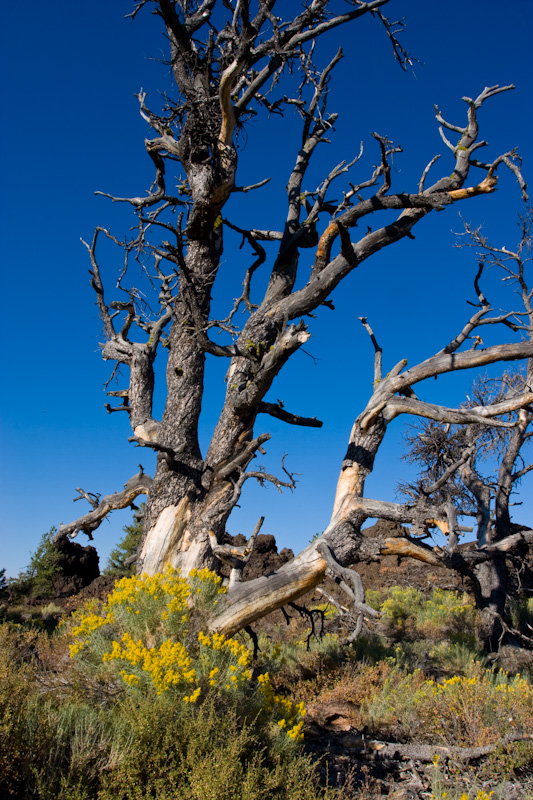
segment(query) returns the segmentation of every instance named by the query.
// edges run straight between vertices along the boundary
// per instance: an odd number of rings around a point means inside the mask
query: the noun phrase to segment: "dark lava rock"
[[[493,661],[495,667],[499,668],[512,675],[515,675],[520,673],[533,671],[533,651],[519,647],[510,645],[503,645],[493,659],[488,659]]]
[[[269,534],[259,534],[256,540],[253,552],[243,574],[244,580],[249,580],[271,572],[277,569],[292,558],[294,555],[292,550],[285,548],[279,553],[277,547],[275,537]]]
[[[414,586],[423,591],[428,591],[436,587],[447,589],[463,591],[470,589],[459,574],[445,567],[428,565],[410,558],[403,558],[395,556],[381,556],[379,561],[372,563],[357,563],[354,568],[361,576],[365,590],[370,589],[380,589],[396,585],[404,587],[409,586]],[[406,536],[408,532],[401,524],[385,520],[379,520],[376,524],[362,530],[363,536],[370,538],[396,538]]]
[[[249,580],[274,571],[294,557],[293,551],[288,548],[284,548],[278,553],[275,537],[269,534],[259,534],[255,541],[254,548],[249,561],[246,565],[243,573],[243,577],[245,581]],[[224,539],[224,543],[233,545],[239,547],[245,545],[247,541],[246,537],[241,534],[232,537],[226,533]],[[221,572],[225,575],[229,575],[229,569],[223,564]]]
[[[54,579],[54,591],[57,597],[67,597],[77,593],[86,586],[93,582],[100,575],[99,564],[99,557],[95,548],[91,546],[84,546],[66,539],[56,545],[61,555],[57,563],[58,574]]]
[[[107,597],[113,590],[118,576],[101,575],[92,582],[81,590],[78,596],[80,600],[84,600],[92,598],[98,598],[105,601]]]

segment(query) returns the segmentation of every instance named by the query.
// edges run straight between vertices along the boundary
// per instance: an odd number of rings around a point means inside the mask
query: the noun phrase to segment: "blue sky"
[[[86,512],[84,501],[72,504],[76,486],[104,494],[118,490],[141,463],[153,472],[153,457],[129,444],[126,415],[105,413],[103,384],[111,369],[100,359],[101,325],[88,280],[88,259],[79,237],[89,240],[97,223],[121,235],[133,222],[126,208],[94,196],[96,189],[123,196],[143,194],[153,174],[142,140],[150,133],[139,115],[135,94],[142,86],[151,98],[169,87],[168,68],[156,60],[167,55],[157,19],[144,12],[133,24],[122,17],[132,9],[126,0],[73,4],[65,1],[11,3],[3,4],[2,34],[3,88],[1,236],[4,316],[1,464],[2,522],[0,565],[13,575],[24,567],[44,531]],[[276,534],[279,545],[299,549],[328,522],[338,472],[352,421],[367,401],[372,379],[372,351],[357,318],[366,314],[384,350],[385,372],[402,357],[414,364],[448,342],[467,318],[475,265],[474,254],[453,247],[462,225],[458,212],[474,225],[482,225],[496,244],[516,243],[520,193],[512,177],[502,172],[498,192],[430,216],[415,232],[416,241],[405,241],[363,264],[335,294],[336,313],[323,308],[309,324],[313,337],[306,348],[316,361],[301,352],[275,385],[268,399],[282,398],[290,410],[325,420],[322,430],[296,429],[265,417],[259,430],[273,433],[265,463],[273,471],[287,452],[287,465],[301,476],[295,494],[249,486],[228,528],[249,534],[260,514],[267,516],[263,531]],[[463,95],[476,96],[486,85],[515,83],[516,90],[493,99],[480,113],[481,135],[490,142],[483,155],[488,159],[517,146],[525,159],[524,174],[531,176],[532,85],[531,42],[533,7],[529,0],[516,0],[508,10],[495,0],[446,3],[392,0],[385,10],[393,18],[406,17],[405,46],[421,62],[407,75],[396,66],[379,23],[369,17],[322,40],[316,60],[325,65],[341,43],[346,56],[337,68],[328,108],[340,114],[331,145],[322,145],[306,185],[311,190],[334,164],[354,156],[363,140],[366,154],[350,178],[362,181],[378,158],[370,132],[387,135],[405,151],[394,160],[393,191],[414,191],[423,168],[436,153],[443,153],[434,178],[452,166],[434,120],[433,103],[456,125],[464,122]],[[281,227],[285,210],[284,189],[299,142],[298,121],[289,115],[283,120],[253,119],[240,140],[239,184],[246,184],[273,177],[267,189],[233,199],[225,210],[229,220],[246,227]],[[400,460],[404,427],[398,420],[391,426],[366,493],[394,500],[396,483],[408,473]],[[232,302],[249,259],[229,238],[215,304],[221,310]],[[225,364],[210,360],[201,436],[206,444],[222,400]],[[461,402],[472,381],[464,374],[432,383],[421,396],[441,403]],[[131,516],[119,511],[95,533],[95,543],[103,564]],[[531,480],[523,482],[518,520],[532,522]],[[110,283],[121,256],[111,256],[102,269]],[[495,306],[506,302],[494,275],[490,283]],[[301,5],[290,0],[279,7],[298,10]],[[304,253],[301,270],[304,274],[310,256]],[[162,386],[156,398],[161,408]]]

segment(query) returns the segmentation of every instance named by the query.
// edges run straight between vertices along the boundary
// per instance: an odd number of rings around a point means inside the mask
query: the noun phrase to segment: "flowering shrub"
[[[84,666],[100,672],[107,669],[121,684],[124,691],[161,694],[172,691],[185,705],[200,702],[211,692],[219,696],[230,695],[237,703],[241,697],[254,714],[277,723],[277,731],[294,741],[300,741],[305,708],[274,692],[268,672],[259,676],[257,684],[252,683],[251,652],[247,646],[238,640],[202,630],[203,615],[217,604],[226,591],[220,577],[206,569],[191,571],[187,580],[177,571],[169,567],[164,573],[153,576],[126,577],[119,580],[104,606],[91,602],[73,615],[70,650],[71,657],[82,660]]]
[[[382,617],[390,635],[396,634],[396,638],[407,636],[420,639],[434,638],[441,639],[444,635],[454,641],[463,641],[472,639],[478,626],[478,614],[472,601],[467,594],[436,588],[428,596],[414,588],[393,587],[389,595],[380,606]]]
[[[410,674],[394,666],[380,686],[373,686],[366,697],[359,692],[362,718],[373,728],[396,736],[465,747],[480,746],[496,742],[515,728],[530,730],[533,725],[533,688],[530,682],[519,675],[510,678],[503,670],[494,675],[478,666],[478,674],[470,677],[457,676],[441,681],[426,677],[419,669]]]
[[[474,789],[471,793],[462,792],[460,795],[456,794],[452,796],[449,792],[445,790],[431,793],[430,800],[454,800],[454,796],[459,800],[493,800],[494,796],[494,791],[487,792],[482,789]]]
[[[455,676],[440,683],[430,680],[425,681],[414,698],[419,722],[427,734],[447,743],[463,746],[479,746],[495,742],[517,726],[529,731],[533,723],[533,688],[529,682],[519,675],[512,678],[501,670],[496,675],[487,672],[471,677]]]
[[[429,800],[496,800],[494,791],[490,791],[471,785],[468,792],[464,791],[453,780],[454,785],[453,790],[450,785],[449,774],[447,780],[444,773],[448,770],[443,770],[440,763],[441,759],[440,755],[436,755],[433,760],[434,773],[432,780],[432,790]],[[470,775],[468,783],[471,783],[473,775]],[[503,797],[498,791],[498,799]],[[476,781],[476,775],[473,780]]]
[[[289,738],[298,741],[303,739],[302,729],[303,725],[303,719],[306,712],[303,701],[295,705],[290,699],[279,694],[276,694],[272,686],[269,673],[268,672],[258,675],[258,681],[260,685],[265,704],[266,711],[271,713],[278,718],[277,723],[280,729],[285,730]]]

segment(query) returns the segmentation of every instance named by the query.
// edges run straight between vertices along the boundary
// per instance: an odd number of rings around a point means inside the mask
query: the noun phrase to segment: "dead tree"
[[[475,424],[458,425],[431,419],[413,427],[407,459],[422,466],[422,473],[417,484],[403,487],[406,494],[416,500],[429,500],[446,511],[448,543],[443,555],[446,564],[471,579],[478,607],[484,612],[486,637],[490,647],[495,647],[509,630],[506,607],[510,592],[509,559],[514,557],[524,568],[523,560],[533,542],[533,531],[513,523],[511,515],[512,496],[516,486],[533,468],[527,450],[533,437],[533,403],[512,410],[508,403],[533,391],[533,359],[528,359],[522,372],[512,370],[495,379],[485,375],[478,378],[464,410],[470,412],[496,406],[507,410],[498,417],[499,427]],[[521,333],[529,341],[533,341],[533,292],[527,281],[526,269],[531,261],[531,238],[532,212],[528,209],[520,220],[521,240],[515,250],[493,247],[480,232],[467,226],[465,246],[475,247],[480,260],[478,278],[485,266],[497,266],[502,272],[504,281],[512,283],[521,300],[522,311],[504,320],[511,329]],[[458,549],[459,537],[464,534],[457,522],[459,516],[471,517],[475,520],[473,546],[467,546],[470,537],[466,536],[465,546]],[[474,338],[475,348],[483,342],[479,336]]]
[[[294,478],[286,472],[282,478],[249,465],[269,438],[265,421],[270,415],[294,425],[320,426],[319,420],[303,418],[266,398],[278,373],[311,336],[303,319],[325,303],[341,281],[373,254],[405,238],[433,211],[496,190],[497,168],[511,168],[525,189],[514,151],[495,156],[489,163],[477,160],[477,150],[487,143],[479,139],[478,116],[482,106],[513,86],[488,86],[475,98],[465,98],[465,120],[457,126],[436,110],[442,137],[452,154],[439,179],[426,188],[427,176],[435,161],[422,167],[418,191],[392,191],[391,158],[399,149],[384,136],[373,134],[379,163],[370,174],[351,179],[340,202],[332,199],[330,186],[354,172],[359,155],[330,169],[318,187],[306,188],[306,173],[319,144],[327,141],[337,116],[327,110],[327,87],[342,50],[322,69],[316,68],[315,44],[325,32],[356,25],[359,18],[370,14],[381,20],[398,62],[405,68],[411,61],[398,38],[398,26],[382,14],[389,0],[343,2],[308,0],[299,15],[283,20],[274,0],[261,0],[252,7],[248,0],[138,0],[131,17],[152,10],[161,18],[170,47],[170,62],[179,100],[167,102],[161,114],[150,111],[144,92],[139,93],[140,111],[155,133],[144,143],[156,173],[148,195],[111,200],[131,205],[137,216],[136,235],[123,241],[99,227],[88,247],[93,285],[104,326],[103,358],[129,368],[129,386],[113,393],[122,404],[109,410],[129,414],[133,443],[157,451],[157,469],[151,482],[144,474],[130,479],[124,492],[105,497],[82,519],[61,528],[59,537],[94,531],[112,507],[124,507],[136,493],[148,493],[144,536],[137,569],[153,574],[170,564],[187,572],[194,566],[216,566],[223,555],[225,525],[248,479],[292,487]],[[328,570],[341,576],[359,613],[369,613],[357,575],[348,580],[345,567],[359,558],[378,557],[360,531],[367,517],[390,515],[425,525],[433,512],[418,506],[401,508],[364,498],[364,485],[389,422],[402,413],[466,416],[466,411],[432,408],[415,398],[413,387],[430,376],[533,356],[532,342],[515,341],[475,350],[460,349],[490,310],[484,305],[442,351],[406,371],[402,361],[384,379],[377,352],[373,396],[355,422],[340,475],[331,521],[323,536],[275,574],[245,584],[234,580],[224,609],[211,624],[223,632],[234,631],[314,587]],[[261,188],[261,180],[244,187],[237,182],[236,133],[251,115],[283,110],[294,105],[302,118],[302,138],[287,185],[286,212],[282,230],[246,229],[223,214],[231,193]],[[255,255],[244,276],[242,295],[230,305],[224,320],[211,317],[211,296],[220,284],[224,229],[238,230]],[[206,453],[201,451],[197,436],[207,356],[228,360],[224,405]],[[106,236],[125,251],[114,300],[109,300],[101,276],[98,242]],[[153,417],[154,359],[161,348],[167,352],[165,412],[160,420]],[[137,259],[159,292],[150,314],[136,289],[128,285],[130,263]],[[301,249],[312,248],[315,260],[306,281],[296,284]],[[269,269],[268,285],[262,297],[256,297],[252,285],[257,269]],[[167,165],[183,170],[177,185],[168,187]],[[395,220],[380,227],[379,211],[397,211]],[[226,556],[238,575],[240,554],[227,552]],[[246,322],[238,327],[236,311],[246,309]],[[502,412],[487,408],[484,419]],[[514,406],[531,401],[522,397]]]

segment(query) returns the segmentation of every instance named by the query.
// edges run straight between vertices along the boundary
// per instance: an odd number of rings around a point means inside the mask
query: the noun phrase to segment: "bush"
[[[24,786],[30,754],[26,731],[26,716],[25,712],[28,694],[28,670],[20,660],[24,642],[19,642],[17,634],[9,625],[4,623],[0,627],[0,797],[15,798],[19,796],[19,790]]]
[[[434,588],[428,595],[412,587],[393,587],[386,590],[367,591],[367,602],[380,612],[380,620],[372,629],[353,643],[352,649],[356,659],[374,662],[389,658],[397,665],[408,671],[419,669],[436,676],[470,675],[478,673],[478,668],[483,661],[482,646],[477,635],[480,629],[480,616],[468,594]]]
[[[439,614],[447,636],[454,636],[454,620],[470,613],[461,595],[430,595],[427,609],[412,590],[390,593],[379,600],[392,620],[400,620],[413,638],[396,644],[372,638],[341,651],[335,637],[325,637],[322,642],[284,644],[260,638],[261,652],[253,671],[249,641],[241,636],[227,638],[208,631],[207,621],[215,604],[226,602],[220,578],[204,569],[185,580],[171,569],[161,576],[121,579],[105,603],[90,600],[53,634],[8,623],[0,625],[0,797],[12,800],[176,800],[315,800],[341,797],[336,790],[320,789],[312,762],[302,752],[303,694],[308,702],[341,702],[353,728],[369,727],[369,735],[398,741],[413,740],[435,744],[475,746],[500,742],[508,732],[533,729],[533,688],[526,678],[487,671],[467,643],[444,638],[419,639],[421,629],[437,632]],[[495,750],[487,762],[475,765],[481,784],[449,770],[435,772],[434,795],[459,800],[466,787],[468,800],[476,798],[474,787],[495,786],[492,777],[531,774],[533,744],[528,741]],[[421,658],[425,647],[430,671],[411,669],[414,658]],[[55,619],[59,610],[51,604],[42,613]],[[459,673],[445,677],[453,666]]]
[[[479,628],[479,616],[474,604],[467,594],[436,588],[427,596],[415,588],[393,587],[380,608],[386,634],[397,641],[406,638],[410,640],[447,638],[451,641],[474,644],[476,640],[476,632]]]
[[[177,711],[167,694],[156,705],[145,702],[131,706],[131,743],[125,750],[126,756],[118,767],[104,776],[98,798],[102,800],[115,800],[119,797],[124,800],[174,800],[178,797],[190,800],[315,800],[324,795],[318,790],[310,760],[297,752],[278,751],[265,735],[265,730],[252,721],[243,721],[235,707],[221,707],[213,694],[200,706],[189,705]]]
[[[528,598],[511,601],[510,609],[510,614],[513,626],[521,631],[525,636],[530,637],[533,630],[533,598]]]
[[[336,792],[320,789],[312,763],[299,747],[304,707],[276,689],[268,671],[260,671],[258,680],[252,680],[251,653],[245,641],[206,632],[205,619],[213,605],[225,600],[219,577],[206,570],[193,574],[187,582],[170,569],[163,576],[121,579],[105,604],[91,600],[52,636],[7,624],[0,626],[0,797],[34,800],[137,800],[182,798],[189,800],[313,800],[337,797]]]
[[[468,747],[494,743],[517,728],[527,731],[533,728],[533,688],[528,681],[519,676],[511,678],[501,671],[496,674],[484,672],[470,678],[456,676],[442,682],[426,681],[413,698],[413,702],[417,709],[416,715],[424,731],[424,737],[431,737],[445,743]]]
[[[322,693],[320,699],[325,702],[334,699],[350,703],[357,710],[352,725],[368,725],[373,735],[401,741],[414,740],[424,742],[466,747],[481,746],[497,742],[516,729],[527,731],[533,729],[533,686],[521,676],[510,678],[504,671],[494,674],[477,665],[477,674],[470,677],[457,676],[444,680],[429,679],[421,670],[406,671],[391,659],[374,665],[354,665],[349,673],[341,677],[334,686]]]
[[[258,714],[276,723],[281,736],[300,741],[305,708],[274,692],[268,671],[259,675],[256,683],[252,682],[251,651],[242,641],[215,633],[205,633],[203,629],[207,613],[222,600],[226,590],[221,585],[221,578],[208,570],[192,571],[187,581],[170,567],[165,573],[150,577],[146,576],[120,579],[104,606],[93,602],[74,614],[70,652],[88,673],[98,673],[121,683],[124,690],[135,696],[170,692],[178,703],[196,704],[213,694],[242,709],[243,714],[253,718]]]

